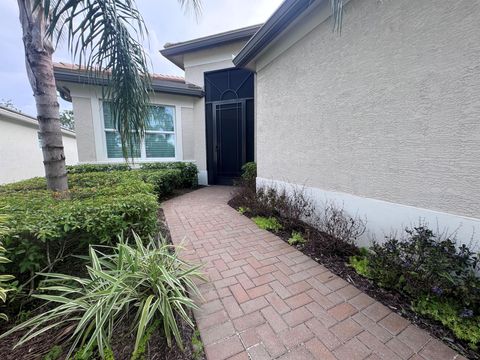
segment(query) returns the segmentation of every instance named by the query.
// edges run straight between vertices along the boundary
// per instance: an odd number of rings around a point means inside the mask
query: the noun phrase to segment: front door
[[[244,101],[228,101],[214,104],[214,147],[215,151],[214,158],[214,163],[216,170],[215,179],[215,183],[226,185],[231,184],[233,179],[240,177],[242,165],[246,162],[246,148],[245,137],[246,127],[244,105]]]
[[[254,92],[253,73],[243,69],[229,69],[205,73],[206,132],[208,183],[213,184],[230,185],[241,176],[241,167],[247,162],[254,161],[254,101],[253,96]]]

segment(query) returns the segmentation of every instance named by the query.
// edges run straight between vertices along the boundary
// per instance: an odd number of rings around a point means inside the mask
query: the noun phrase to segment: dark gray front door
[[[254,160],[254,90],[253,73],[247,70],[234,68],[205,73],[206,134],[207,156],[208,184],[216,184],[231,185],[241,174],[241,167],[247,162]]]
[[[230,101],[223,103],[214,103],[214,130],[215,136],[214,140],[216,173],[215,176],[215,183],[227,185],[231,184],[233,179],[240,177],[241,173],[241,167],[246,161],[245,125],[246,125],[245,119],[244,102]]]

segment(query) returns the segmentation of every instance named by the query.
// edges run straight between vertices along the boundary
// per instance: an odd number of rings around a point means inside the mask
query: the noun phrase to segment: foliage
[[[480,342],[480,315],[473,316],[472,314],[458,306],[458,303],[452,300],[447,300],[437,296],[423,296],[416,301],[413,307],[415,311],[421,314],[432,318],[440,322],[454,333],[457,338],[467,341],[473,349],[477,349]]]
[[[67,166],[67,173],[70,174],[97,172],[121,171],[127,171],[132,169],[128,163],[111,163],[109,164],[87,164],[73,165]]]
[[[195,329],[195,330],[192,337],[191,342],[193,350],[193,359],[196,360],[200,360],[204,358],[204,352],[203,343],[202,343],[198,329]]]
[[[193,163],[189,162],[157,162],[155,163],[144,163],[140,164],[140,169],[145,170],[179,170],[181,174],[178,184],[180,187],[191,188],[198,185],[198,180],[197,176],[198,172],[197,166]],[[92,172],[124,171],[133,170],[129,163],[120,163],[118,164],[84,164],[72,166],[67,166],[67,170],[69,174]]]
[[[58,345],[54,345],[50,350],[44,357],[43,360],[55,360],[59,359],[62,354],[63,350],[64,349],[60,346]]]
[[[73,110],[65,110],[60,113],[60,118],[61,126],[66,129],[73,131],[75,130],[75,128],[74,115]]]
[[[245,163],[242,167],[242,173],[241,177],[243,181],[251,183],[255,183],[257,175],[257,167],[255,162],[247,162],[249,163]]]
[[[96,0],[83,0],[61,1],[40,0],[36,2],[43,7],[45,18],[50,19],[49,35],[59,40],[64,36],[74,58],[86,69],[97,78],[106,78],[103,87],[103,98],[109,100],[113,105],[113,118],[115,127],[119,132],[124,156],[127,158],[128,149],[132,150],[144,133],[146,116],[148,112],[148,93],[151,87],[147,60],[141,43],[147,31],[141,15],[135,6],[135,2],[128,0],[106,0],[100,2]]]
[[[197,167],[194,163],[188,162],[157,162],[155,163],[142,163],[140,166],[141,169],[146,170],[179,170],[181,174],[180,186],[186,188],[192,188],[198,186],[198,171]]]
[[[241,206],[236,210],[242,215],[244,215],[247,211],[248,213],[249,209]]]
[[[366,228],[365,221],[356,216],[357,217],[352,217],[342,208],[333,203],[327,203],[324,208],[322,213],[319,214],[315,222],[315,227],[332,238],[338,240],[339,244],[354,245],[356,240],[362,235],[364,234]]]
[[[147,328],[157,319],[161,319],[165,336],[170,346],[173,338],[181,348],[182,341],[176,318],[176,315],[193,327],[192,321],[186,311],[197,308],[188,294],[199,295],[193,278],[201,276],[197,267],[193,267],[181,260],[171,246],[164,243],[163,239],[156,241],[150,237],[146,245],[138,235],[133,234],[135,244],[131,245],[121,237],[115,247],[96,247],[90,246],[89,255],[88,277],[83,278],[55,273],[44,274],[46,278],[41,289],[46,293],[33,296],[51,303],[54,307],[13,328],[0,336],[0,339],[20,330],[26,331],[16,346],[20,346],[48,329],[67,323],[77,324],[72,336],[73,343],[68,356],[79,346],[84,354],[96,348],[102,357],[106,356],[104,349],[109,348],[111,336],[118,324],[135,311],[133,322],[136,338],[134,351],[138,350]]]
[[[280,231],[283,227],[277,219],[273,217],[264,217],[256,216],[258,217],[253,217],[252,219],[258,227],[262,229],[276,232]]]
[[[16,106],[11,99],[2,99],[4,98],[0,99],[0,107],[2,107],[18,112],[22,113],[21,109]]]
[[[292,245],[301,245],[305,243],[306,241],[300,232],[293,231],[291,236],[288,241],[289,244]]]
[[[131,360],[139,360],[144,359],[144,357],[147,347],[149,341],[154,332],[159,328],[160,324],[159,318],[150,325],[148,327],[140,341],[138,347],[133,353],[130,359]]]
[[[367,256],[368,256],[368,249],[364,248],[360,248],[359,255],[351,256],[349,258],[349,266],[350,266],[359,274],[363,276],[368,278],[370,277],[369,270],[369,260]]]
[[[7,299],[7,294],[10,290],[8,284],[8,282],[14,279],[14,277],[10,275],[4,274],[0,274],[0,301],[5,303]],[[0,214],[0,239],[8,232],[8,227],[4,225],[7,219],[6,215]],[[6,264],[11,262],[5,255],[6,250],[3,246],[2,242],[0,241],[0,264]],[[3,313],[0,313],[0,319],[8,321],[7,315]]]
[[[456,242],[450,238],[435,234],[423,224],[411,229],[406,229],[406,238],[399,240],[392,237],[383,244],[375,243],[372,248],[372,253],[369,257],[369,272],[374,280],[385,287],[396,289],[412,297],[417,298],[425,294],[440,294],[444,297],[455,299],[466,308],[473,310],[476,314],[480,314],[480,279],[477,275],[479,262],[478,255],[474,253],[465,245],[457,246]]]

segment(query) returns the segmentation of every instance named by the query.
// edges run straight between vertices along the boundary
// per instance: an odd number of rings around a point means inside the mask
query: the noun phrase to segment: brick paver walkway
[[[186,249],[182,257],[203,262],[210,281],[200,285],[204,300],[200,310],[194,313],[209,360],[224,359],[343,359],[347,360],[364,359],[436,359],[458,359],[463,358],[448,347],[345,281],[269,232],[259,229],[251,220],[239,214],[227,204],[232,188],[226,187],[207,187],[164,202],[165,215],[174,243],[178,244],[183,241]]]

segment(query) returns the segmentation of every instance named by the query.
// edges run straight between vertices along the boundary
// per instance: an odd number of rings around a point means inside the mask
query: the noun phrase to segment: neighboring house
[[[400,230],[423,219],[433,228],[458,230],[458,237],[468,242],[473,233],[480,234],[480,52],[479,33],[480,3],[471,1],[427,0],[420,2],[412,0],[381,1],[371,0],[353,0],[346,2],[341,36],[332,31],[331,11],[328,0],[286,0],[265,24],[168,46],[160,53],[185,70],[185,82],[178,80],[176,88],[196,89],[197,94],[171,93],[160,87],[152,98],[152,103],[175,107],[174,130],[175,160],[196,160],[203,184],[228,183],[239,174],[241,164],[254,158],[258,165],[258,184],[273,183],[285,186],[305,186],[308,193],[322,206],[327,202],[336,202],[350,213],[367,219],[368,234],[380,240],[392,230]],[[75,79],[62,77],[63,70],[56,68],[57,81],[71,92],[76,119],[89,124],[78,129],[80,162],[113,161],[108,154],[108,114],[102,115],[100,91],[81,79],[81,71],[73,70]],[[149,161],[143,149],[141,160]]]
[[[44,176],[43,156],[38,133],[39,129],[37,119],[19,112],[4,107],[0,107],[0,184],[13,182],[37,176]],[[76,137],[74,132],[68,130],[62,129],[62,136],[67,165],[72,165],[77,164],[78,160],[77,152]]]

